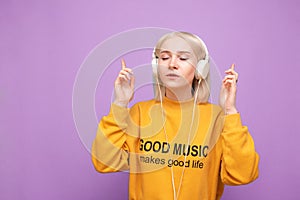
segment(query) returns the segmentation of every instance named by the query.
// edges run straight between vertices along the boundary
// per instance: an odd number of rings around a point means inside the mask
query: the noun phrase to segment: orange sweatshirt
[[[130,174],[129,183],[129,200],[169,200],[174,199],[183,200],[190,199],[213,200],[221,198],[225,184],[230,185],[246,184],[258,178],[258,169],[259,157],[255,150],[254,143],[246,126],[242,126],[240,114],[224,115],[220,107],[212,104],[198,104],[194,107],[193,99],[183,102],[179,102],[164,98],[162,108],[159,102],[152,100],[138,103],[129,109],[112,104],[110,113],[100,121],[97,133],[92,149],[92,160],[96,170],[100,172],[111,172],[129,170]]]

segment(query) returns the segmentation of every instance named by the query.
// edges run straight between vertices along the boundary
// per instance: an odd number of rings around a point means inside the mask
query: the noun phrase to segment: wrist
[[[117,105],[121,107],[127,108],[128,104],[128,102],[115,100],[113,103],[116,105]]]
[[[235,108],[225,109],[225,114],[227,115],[234,114],[238,113],[237,109],[234,107]]]

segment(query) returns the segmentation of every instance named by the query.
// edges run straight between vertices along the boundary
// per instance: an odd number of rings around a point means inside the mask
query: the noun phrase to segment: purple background
[[[83,60],[96,45],[110,36],[129,29],[153,26],[187,31],[197,34],[204,39],[209,48],[211,54],[222,72],[234,62],[240,75],[238,87],[238,108],[242,115],[244,124],[248,126],[255,140],[257,149],[261,157],[259,179],[250,185],[235,187],[226,187],[223,200],[245,199],[274,199],[298,199],[297,191],[300,185],[299,108],[300,95],[299,82],[299,54],[300,16],[298,0],[288,0],[244,1],[234,0],[218,1],[214,0],[200,1],[104,1],[65,1],[59,0],[37,1],[29,0],[25,1],[1,0],[0,5],[0,200],[68,199],[76,200],[109,199],[127,199],[128,173],[98,174],[92,166],[89,153],[80,140],[73,121],[72,112],[72,92],[76,74]],[[108,108],[101,108],[101,100],[97,96],[98,116],[104,115]],[[106,90],[111,95],[111,87]],[[138,58],[145,62],[144,56]]]

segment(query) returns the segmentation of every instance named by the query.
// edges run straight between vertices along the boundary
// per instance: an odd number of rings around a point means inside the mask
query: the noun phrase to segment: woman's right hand
[[[133,73],[131,69],[126,67],[125,61],[122,58],[122,69],[121,69],[117,78],[115,81],[114,89],[115,95],[114,104],[118,105],[122,107],[127,107],[128,103],[132,100],[134,92],[134,83],[135,79],[133,75]]]

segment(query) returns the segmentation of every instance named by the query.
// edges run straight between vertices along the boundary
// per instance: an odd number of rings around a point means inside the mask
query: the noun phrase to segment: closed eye
[[[189,59],[190,58],[181,57],[180,60],[185,61]]]

